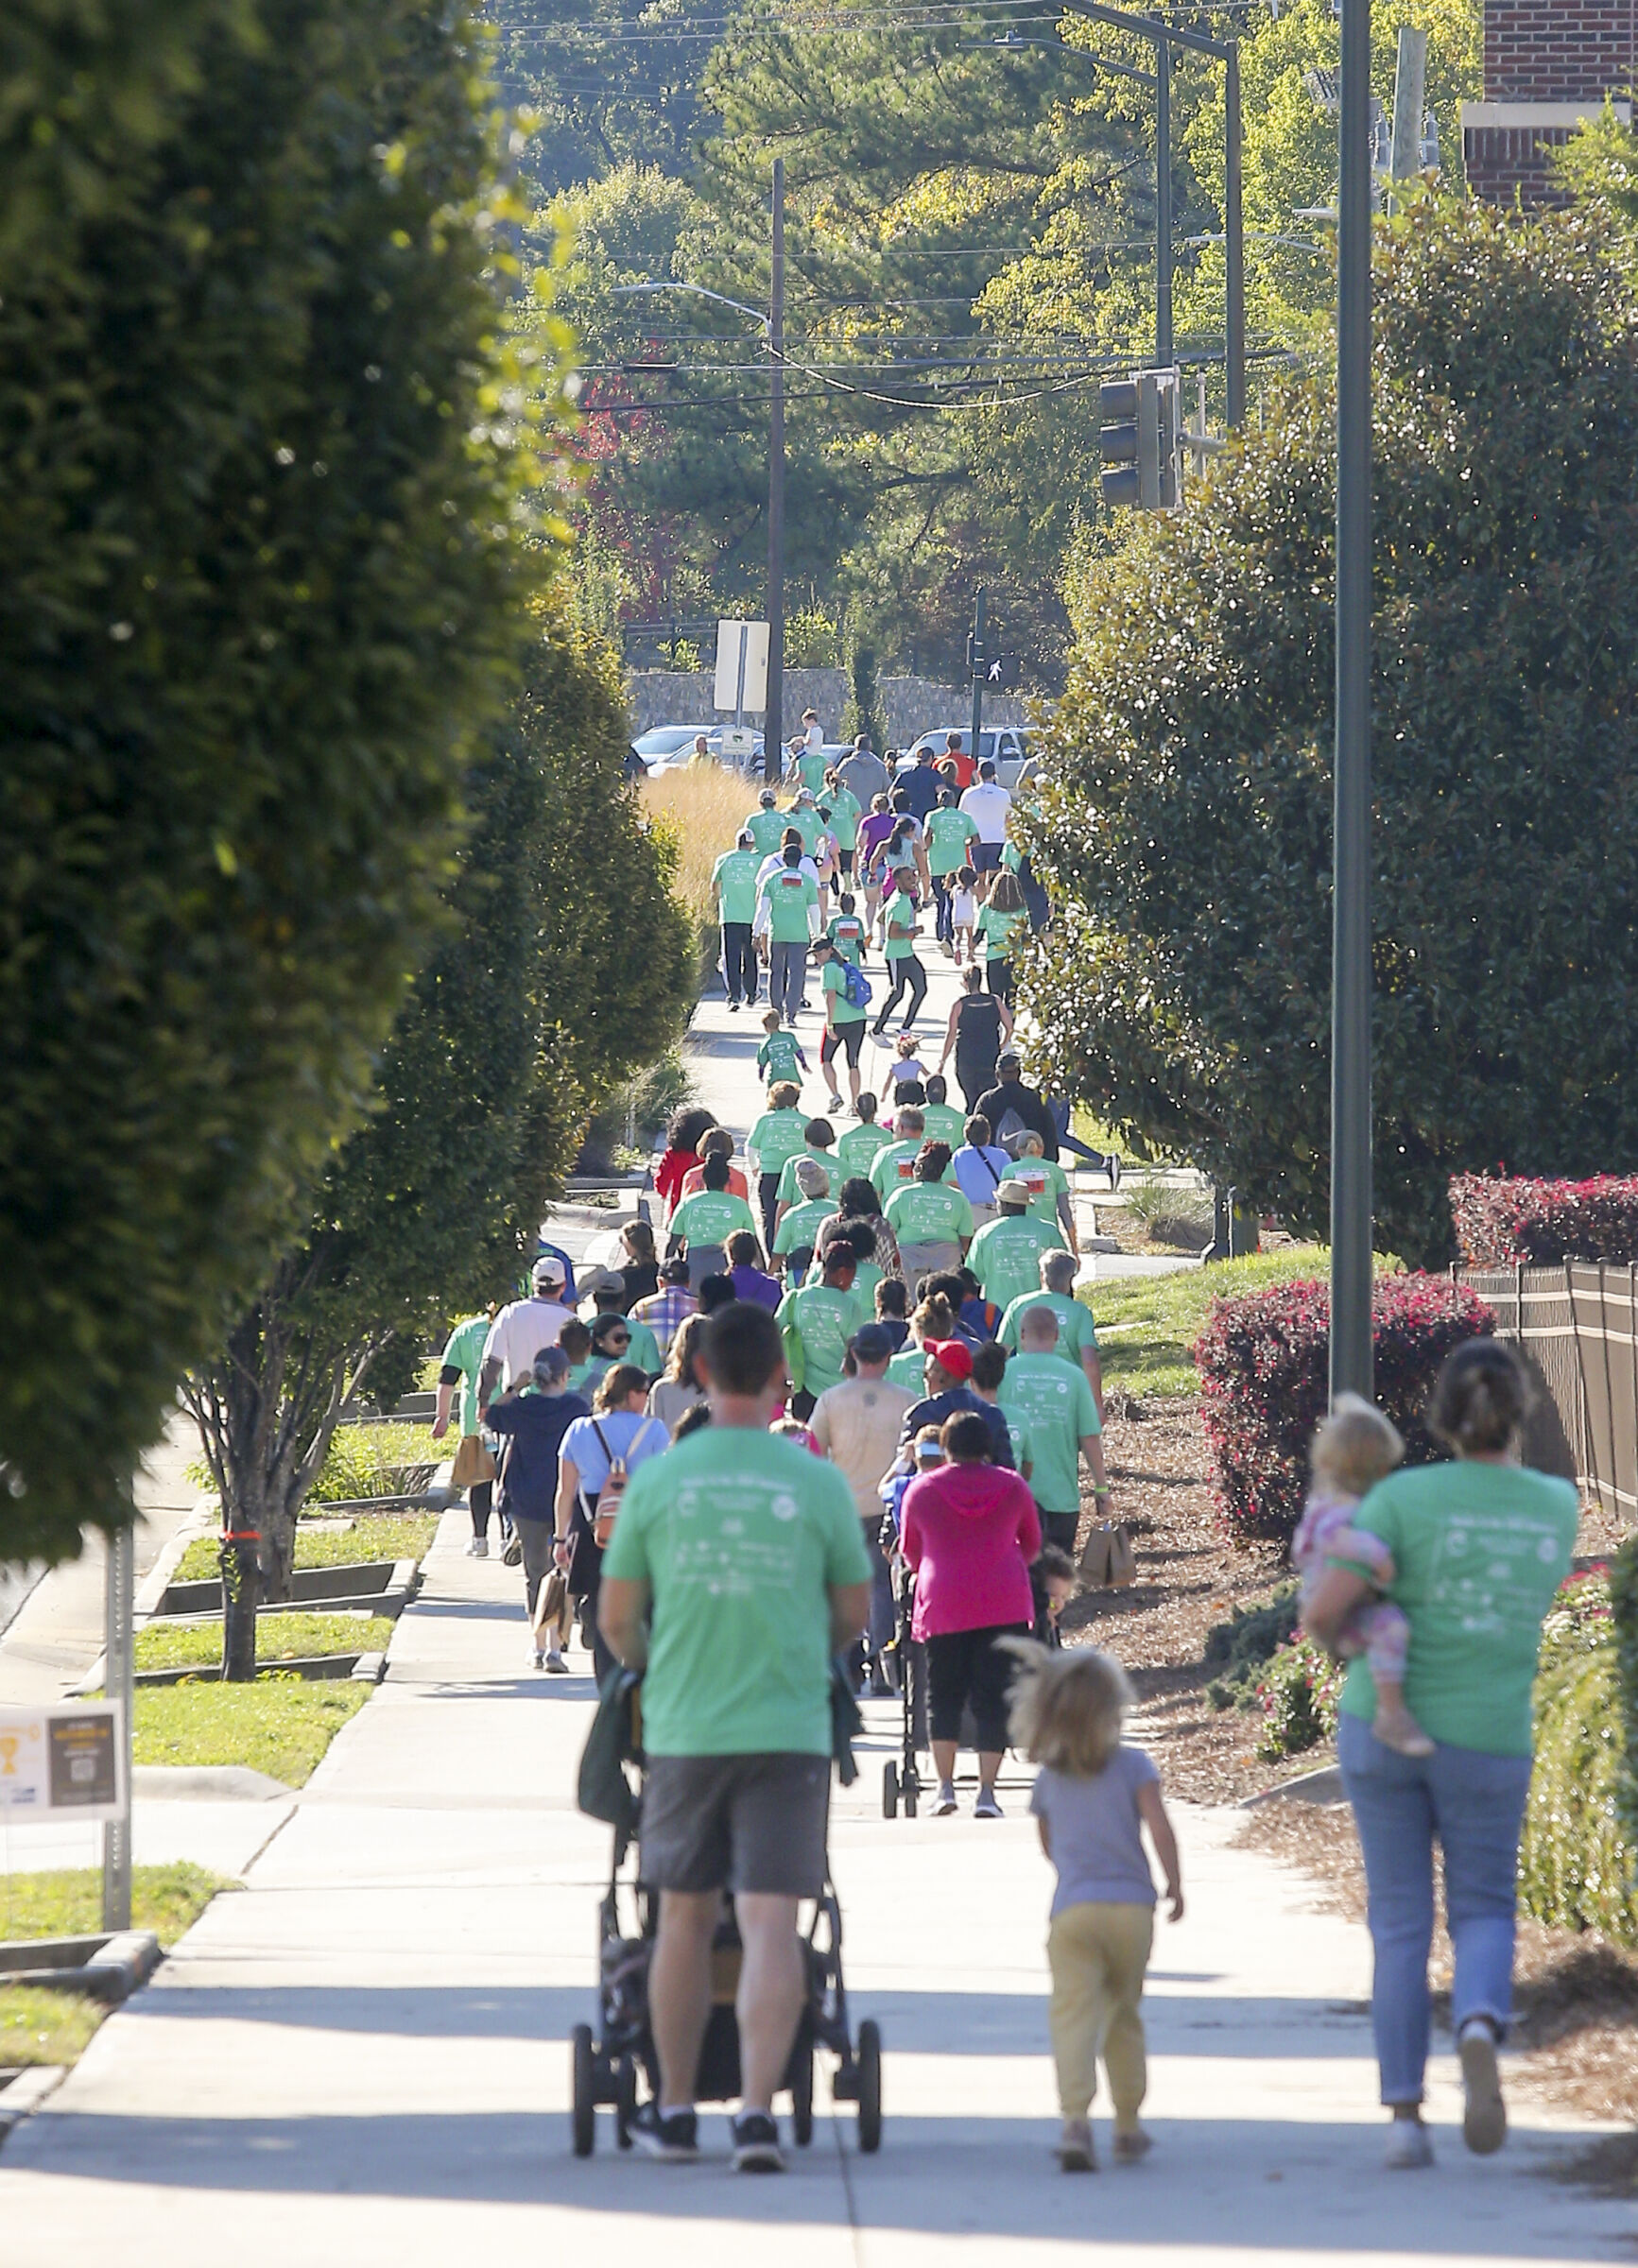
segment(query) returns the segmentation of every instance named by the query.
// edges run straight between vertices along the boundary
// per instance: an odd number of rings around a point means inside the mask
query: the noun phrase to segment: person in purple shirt
[[[727,1280],[733,1284],[735,1298],[763,1306],[771,1311],[777,1309],[784,1296],[783,1288],[776,1279],[763,1272],[756,1264],[761,1256],[756,1238],[750,1231],[740,1230],[729,1236],[724,1248],[730,1266]]]

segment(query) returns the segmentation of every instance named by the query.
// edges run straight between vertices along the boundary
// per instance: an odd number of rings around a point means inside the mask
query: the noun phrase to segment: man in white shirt
[[[919,1397],[887,1380],[887,1369],[894,1349],[891,1338],[879,1323],[870,1321],[855,1332],[850,1346],[856,1373],[820,1394],[807,1422],[815,1439],[850,1483],[861,1521],[866,1550],[873,1573],[869,1638],[872,1695],[883,1696],[891,1690],[885,1662],[895,1631],[890,1576],[877,1538],[884,1508],[878,1490],[896,1459],[905,1415]]]
[[[978,838],[972,846],[972,863],[976,872],[994,872],[999,868],[1012,800],[1010,793],[998,783],[994,760],[986,760],[979,765],[977,782],[961,795],[958,807],[972,817],[979,829]]]
[[[544,1348],[556,1347],[563,1323],[574,1319],[574,1310],[562,1301],[566,1275],[561,1261],[547,1253],[535,1262],[531,1276],[532,1297],[509,1303],[497,1314],[484,1345],[478,1399],[485,1404],[496,1383],[509,1387],[531,1376],[536,1355]]]

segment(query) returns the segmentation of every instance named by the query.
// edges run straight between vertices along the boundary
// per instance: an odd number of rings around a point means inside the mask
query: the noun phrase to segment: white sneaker
[[[537,1672],[543,1669],[544,1661],[543,1653],[540,1650],[531,1649],[529,1658],[531,1668]]]
[[[543,1665],[545,1672],[550,1675],[563,1675],[568,1674],[568,1667],[560,1651],[554,1648],[546,1653]]]
[[[1395,2119],[1390,2123],[1385,2150],[1384,2163],[1387,2170],[1417,2170],[1431,2166],[1434,2162],[1431,2142],[1426,2130],[1420,2121]]]
[[[487,1539],[474,1537],[465,1547],[465,1556],[476,1559],[488,1559],[489,1550]]]
[[[933,1809],[933,1815],[940,1817],[954,1815],[957,1809],[957,1798],[953,1785],[945,1784],[940,1787]]]

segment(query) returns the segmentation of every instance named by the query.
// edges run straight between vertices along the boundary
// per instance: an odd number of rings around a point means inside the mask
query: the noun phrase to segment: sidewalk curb
[[[23,2068],[0,2091],[0,2148],[12,2130],[44,2103],[68,2075],[69,2066],[37,2066]]]
[[[163,1957],[154,1933],[131,1931],[106,1935],[25,1941],[10,1950],[41,1956],[31,1967],[0,1966],[0,1981],[12,1985],[79,1992],[112,2005],[123,2002],[142,1986],[154,1972]]]

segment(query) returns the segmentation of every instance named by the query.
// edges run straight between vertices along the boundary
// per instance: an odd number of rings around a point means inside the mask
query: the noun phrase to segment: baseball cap
[[[1014,1177],[1002,1179],[996,1192],[997,1203],[1004,1208],[1021,1210],[1029,1203],[1030,1194],[1028,1186],[1021,1177]]]
[[[543,1384],[555,1384],[566,1379],[571,1367],[569,1357],[560,1347],[553,1346],[539,1349],[533,1361],[533,1374],[536,1381]]]
[[[537,1259],[531,1270],[531,1280],[536,1289],[546,1285],[562,1286],[566,1280],[563,1263],[557,1256],[547,1253]]]
[[[923,1352],[932,1356],[948,1375],[959,1381],[971,1379],[973,1366],[971,1349],[964,1341],[957,1339],[925,1342]]]
[[[595,1299],[599,1293],[612,1289],[625,1292],[624,1279],[617,1272],[605,1267],[595,1266],[582,1272],[578,1279],[578,1291],[582,1300]]]
[[[834,954],[837,949],[834,940],[822,936],[812,940],[810,952],[815,954]]]
[[[881,1324],[871,1322],[864,1325],[854,1333],[852,1342],[852,1349],[856,1359],[871,1363],[887,1359],[895,1351],[892,1336]]]
[[[803,1194],[811,1197],[824,1194],[829,1186],[829,1177],[825,1168],[818,1160],[801,1157],[796,1162],[794,1177]]]

